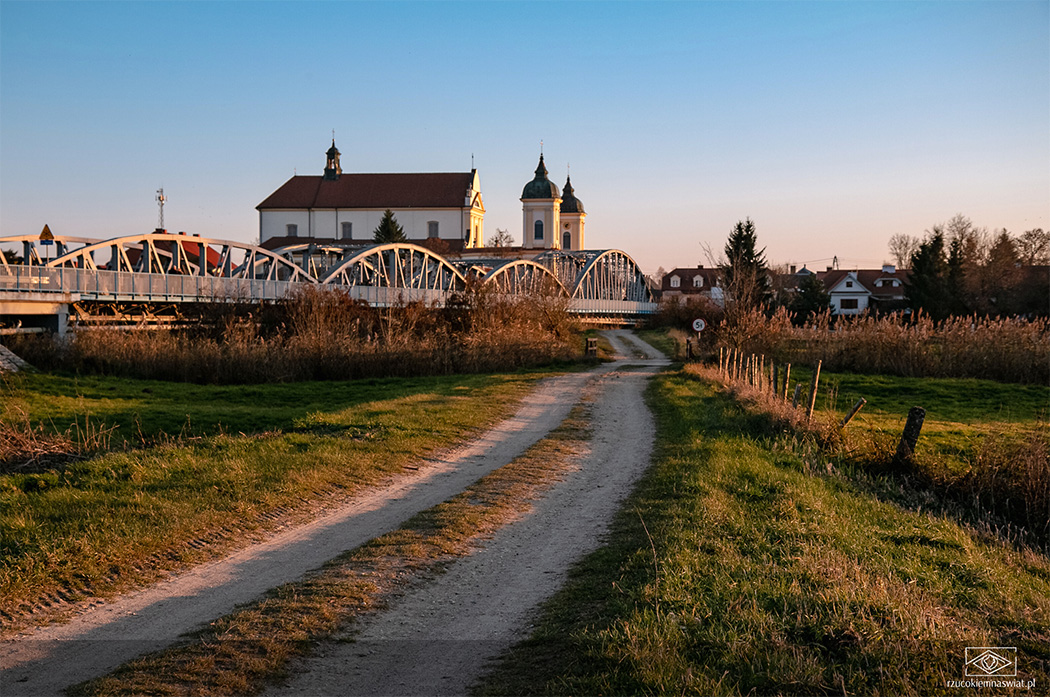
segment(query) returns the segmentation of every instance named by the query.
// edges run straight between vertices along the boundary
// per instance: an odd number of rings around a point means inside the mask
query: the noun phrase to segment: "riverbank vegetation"
[[[961,377],[1040,385],[1050,384],[1050,318],[1000,318],[967,316],[936,321],[921,313],[913,317],[867,315],[835,317],[826,312],[815,316],[804,326],[795,326],[791,313],[782,308],[770,314],[756,309],[739,313],[734,322],[711,321],[712,327],[697,338],[684,332],[694,317],[720,316],[708,304],[673,304],[666,306],[660,323],[676,338],[676,353],[684,359],[686,339],[690,339],[701,355],[717,356],[719,347],[738,349],[746,354],[755,353],[784,364],[815,365],[819,359],[827,370],[909,377]]]
[[[350,299],[344,292],[305,287],[281,303],[254,306],[218,304],[199,309],[199,315],[176,329],[78,329],[65,339],[47,335],[18,335],[4,338],[9,347],[43,370],[213,384],[257,383],[476,373],[535,366],[581,357],[583,349],[567,300],[550,294],[526,298],[505,296],[483,287],[474,287],[450,297],[441,309],[421,303],[405,303],[381,309]]]

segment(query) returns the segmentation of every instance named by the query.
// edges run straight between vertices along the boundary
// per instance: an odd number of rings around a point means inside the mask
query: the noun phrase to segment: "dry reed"
[[[910,377],[969,377],[1028,384],[1050,384],[1050,319],[954,317],[937,323],[922,314],[910,319],[893,316],[878,317],[867,314],[851,317],[833,317],[825,313],[803,327],[794,327],[786,310],[780,309],[770,317],[756,311],[742,317],[731,327],[720,327],[720,344],[750,353],[764,354],[784,363],[815,364],[819,359],[827,370],[863,373],[877,373]]]
[[[77,330],[66,342],[47,336],[17,337],[16,352],[41,357],[39,367],[142,378],[201,383],[249,383],[484,372],[532,366],[579,357],[580,349],[572,339],[575,324],[563,299],[552,297],[521,299],[504,297],[474,286],[441,308],[407,302],[387,309],[372,308],[336,290],[303,289],[275,307],[249,312],[233,313],[182,329],[132,330]]]

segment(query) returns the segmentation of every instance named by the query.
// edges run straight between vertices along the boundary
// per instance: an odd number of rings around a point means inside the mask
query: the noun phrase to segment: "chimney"
[[[833,270],[833,266],[827,266],[826,269],[827,272],[829,272]]]
[[[703,264],[698,264],[697,267],[698,269],[702,269],[704,268]]]
[[[790,265],[790,274],[796,274],[797,270],[797,269],[796,265]]]

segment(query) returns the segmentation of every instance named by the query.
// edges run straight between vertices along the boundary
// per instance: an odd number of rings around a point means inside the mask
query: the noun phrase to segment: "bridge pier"
[[[79,294],[65,293],[21,292],[0,294],[0,316],[3,320],[3,324],[10,325],[20,324],[21,328],[38,328],[64,336],[68,330],[70,309],[71,304],[79,300]]]

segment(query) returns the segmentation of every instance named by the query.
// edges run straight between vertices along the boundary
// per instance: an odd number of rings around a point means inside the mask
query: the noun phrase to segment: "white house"
[[[302,242],[368,244],[387,209],[391,210],[410,241],[420,243],[435,239],[443,241],[453,251],[482,246],[484,210],[477,169],[462,173],[396,173],[344,174],[340,165],[340,154],[333,140],[323,175],[295,175],[258,205],[260,245],[271,248]]]
[[[880,269],[840,270],[829,270],[822,274],[818,274],[830,296],[831,309],[838,315],[846,315],[859,314],[869,309],[894,309],[904,301],[904,286],[909,273],[905,270],[898,270],[892,265],[885,265]]]

